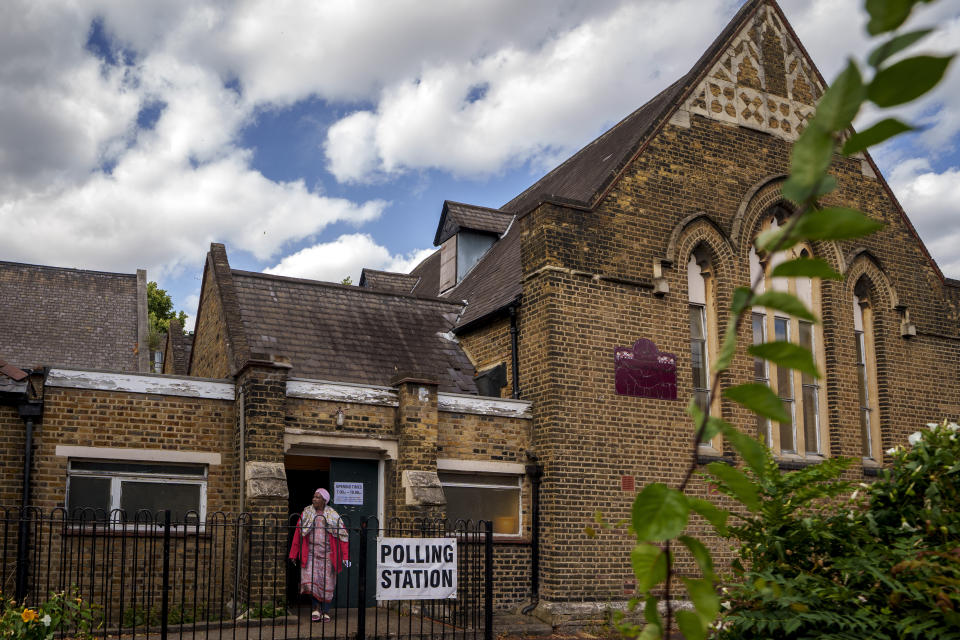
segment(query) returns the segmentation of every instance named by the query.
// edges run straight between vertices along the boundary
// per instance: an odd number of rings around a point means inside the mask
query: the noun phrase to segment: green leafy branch
[[[699,567],[702,579],[681,579],[695,608],[676,612],[676,624],[688,640],[704,639],[721,609],[712,557],[703,543],[684,533],[692,511],[707,520],[722,535],[746,536],[756,522],[751,514],[761,514],[764,520],[790,517],[802,504],[775,504],[788,488],[803,503],[835,495],[839,486],[806,490],[781,484],[780,472],[766,445],[716,416],[706,415],[692,401],[687,409],[696,425],[689,465],[677,489],[658,482],[647,486],[637,496],[632,507],[632,530],[638,542],[630,554],[639,594],[629,602],[631,611],[643,604],[644,625],[622,625],[622,630],[643,640],[658,640],[673,626],[674,612],[671,598],[675,573],[673,544],[679,544],[690,552]],[[866,81],[857,63],[851,59],[820,100],[815,114],[792,148],[790,176],[782,185],[782,195],[797,207],[785,226],[759,234],[754,244],[760,254],[770,256],[807,242],[851,240],[878,231],[883,224],[860,212],[839,206],[822,207],[819,199],[837,189],[837,180],[828,173],[837,151],[848,156],[914,128],[890,117],[861,132],[847,136],[854,119],[866,102],[883,109],[907,103],[929,92],[942,78],[953,56],[918,55],[890,63],[892,58],[928,35],[931,29],[891,35],[870,54],[867,61],[873,76]],[[735,289],[719,354],[712,368],[707,406],[713,406],[721,386],[721,379],[733,361],[743,318],[757,305],[814,323],[819,319],[802,301],[785,291],[760,291],[765,276],[761,272],[750,286]],[[725,510],[708,501],[684,493],[697,468],[698,446],[721,434],[746,463],[746,471],[717,461],[705,468],[719,488],[743,506],[743,512]],[[721,395],[758,415],[779,423],[791,420],[777,395],[766,384],[748,383],[726,388]],[[777,341],[749,346],[749,354],[818,379],[821,375],[811,351],[790,342]],[[875,36],[889,33],[900,27],[920,0],[867,0],[868,32]],[[769,277],[843,279],[823,259],[799,257],[776,265]],[[821,481],[839,473],[847,461],[837,460],[799,477],[803,483],[819,472]],[[666,616],[662,620],[653,591],[662,582]],[[775,594],[776,582],[765,582],[754,587]],[[745,524],[732,528],[727,524],[732,515]],[[802,614],[802,602],[793,611]]]

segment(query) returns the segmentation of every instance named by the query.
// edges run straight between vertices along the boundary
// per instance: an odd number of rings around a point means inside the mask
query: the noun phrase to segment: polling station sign
[[[457,550],[455,538],[400,538],[380,537],[377,542],[377,600],[455,599],[457,586]]]

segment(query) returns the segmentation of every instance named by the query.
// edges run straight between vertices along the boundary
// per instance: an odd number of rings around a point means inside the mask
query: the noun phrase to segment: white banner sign
[[[457,577],[457,551],[455,538],[383,538],[378,538],[377,551],[377,600],[456,599]]]
[[[363,505],[363,482],[356,483],[348,482],[334,482],[334,494],[332,502],[337,505]]]

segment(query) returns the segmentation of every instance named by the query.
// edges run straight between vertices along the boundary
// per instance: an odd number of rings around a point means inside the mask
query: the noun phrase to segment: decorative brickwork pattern
[[[813,114],[815,101],[824,92],[816,73],[781,21],[776,10],[770,6],[759,7],[751,23],[743,27],[683,107],[691,113],[728,123],[757,129],[788,140],[796,140]]]

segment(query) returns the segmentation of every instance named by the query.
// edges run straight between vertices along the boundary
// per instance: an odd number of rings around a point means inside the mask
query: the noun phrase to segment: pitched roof
[[[366,288],[394,293],[406,294],[410,294],[419,281],[419,277],[414,275],[408,274],[375,270],[364,268],[361,272],[360,280],[358,286]]]
[[[500,214],[524,215],[543,201],[552,201],[583,208],[592,208],[627,165],[641,152],[643,148],[725,49],[728,42],[765,3],[777,7],[773,0],[748,0],[706,50],[689,72],[562,163],[516,197],[501,207]],[[462,327],[502,308],[520,296],[522,271],[518,233],[507,233],[463,280],[445,296],[468,300],[468,306],[458,326]],[[429,273],[435,266],[424,261],[418,268]],[[436,288],[432,286],[423,292],[436,294]],[[439,274],[439,257],[435,268]]]
[[[140,370],[140,352],[146,349],[146,336],[141,334],[138,306],[138,275],[113,273],[5,262],[0,262],[0,351],[6,360],[22,368],[33,368],[44,365],[136,372]],[[143,296],[144,310],[146,302],[144,289]]]
[[[446,200],[444,204],[434,241],[435,246],[439,245],[463,229],[490,233],[501,235],[508,229],[513,219],[513,215],[499,210]]]
[[[438,250],[432,253],[419,264],[411,270],[410,275],[418,277],[418,282],[412,291],[414,295],[433,297],[437,297],[439,293],[440,251]]]
[[[568,201],[583,206],[593,206],[606,189],[671,113],[673,109],[724,49],[728,40],[744,27],[746,22],[765,2],[775,6],[770,0],[749,0],[740,9],[692,67],[689,72],[547,174],[518,196],[503,206],[502,210],[522,215],[544,200]]]
[[[439,380],[440,391],[476,393],[473,366],[451,334],[462,306],[449,301],[388,293],[365,288],[232,270],[232,278],[242,324],[251,353],[276,354],[289,358],[293,367],[290,376],[381,385],[388,385],[397,374],[417,374]]]
[[[504,308],[518,299],[522,292],[521,275],[520,234],[516,229],[508,233],[489,250],[465,278],[455,287],[445,293],[444,297],[467,302],[467,307],[457,325],[461,329],[474,321]]]

